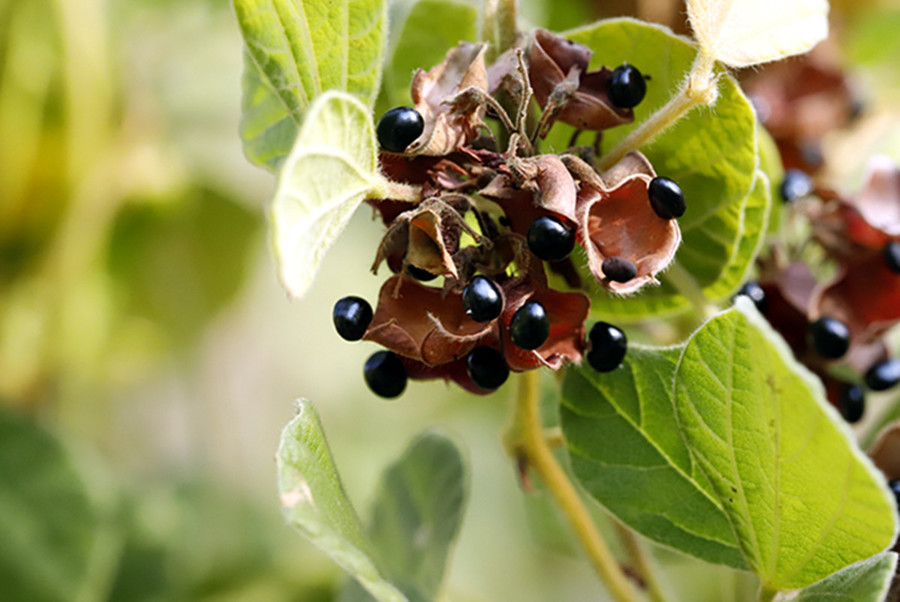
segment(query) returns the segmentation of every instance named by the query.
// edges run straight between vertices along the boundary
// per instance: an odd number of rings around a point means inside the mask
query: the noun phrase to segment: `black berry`
[[[672,219],[681,217],[684,213],[686,209],[685,199],[682,191],[679,185],[671,179],[663,177],[656,177],[651,180],[648,190],[648,194],[651,205],[655,213],[662,219]]]
[[[371,391],[382,398],[395,398],[404,392],[407,382],[407,376],[405,368],[401,360],[394,352],[383,350],[375,353],[368,358],[364,366],[364,378]]]
[[[646,83],[642,74],[637,68],[627,64],[624,64],[614,69],[607,84],[607,93],[613,105],[619,108],[631,108],[636,106],[644,99],[646,92]]]
[[[590,345],[586,358],[590,366],[599,372],[610,372],[619,366],[625,357],[627,350],[627,338],[624,332],[615,326],[605,322],[596,322],[591,329],[588,338]]]
[[[509,325],[509,332],[512,342],[521,349],[532,350],[541,346],[549,338],[550,325],[548,316],[543,306],[536,301],[528,301],[514,313]]]
[[[338,333],[343,339],[350,341],[356,341],[362,338],[372,319],[373,313],[371,306],[366,300],[355,296],[347,296],[337,301],[333,310],[333,322]]]
[[[841,321],[828,317],[823,317],[809,325],[809,333],[815,351],[822,357],[828,359],[838,359],[846,353],[850,344],[850,332],[847,326]]]
[[[501,352],[494,348],[482,346],[476,348],[470,352],[466,359],[466,367],[467,373],[473,382],[480,388],[490,390],[498,388],[506,381],[509,375],[509,369]]]
[[[379,121],[376,130],[378,142],[383,149],[390,152],[401,153],[414,141],[421,135],[424,129],[424,121],[420,113],[412,108],[401,106],[386,111]]]
[[[760,313],[765,314],[768,307],[768,301],[764,291],[757,282],[752,281],[748,281],[737,291],[736,295],[744,295],[749,297],[753,302]]]
[[[540,259],[550,261],[557,261],[566,257],[573,250],[575,243],[574,229],[568,227],[560,220],[551,216],[545,216],[536,219],[532,222],[528,230],[527,237],[529,248]]]
[[[426,282],[433,280],[438,276],[425,270],[417,267],[409,263],[406,267],[406,273],[411,277],[419,281]]]
[[[462,297],[462,303],[464,311],[469,317],[478,322],[485,322],[490,321],[498,317],[502,311],[503,301],[500,289],[489,279],[480,275],[474,277],[463,290]]]
[[[900,507],[900,479],[893,479],[888,482],[889,488],[895,497],[897,503]]]
[[[633,279],[637,274],[637,269],[634,263],[629,260],[622,257],[614,257],[607,257],[602,263],[602,270],[605,276],[611,281],[623,283]]]
[[[841,385],[839,397],[839,409],[845,420],[849,423],[856,423],[862,418],[865,408],[865,397],[862,388],[853,384],[845,383]]]
[[[812,182],[809,176],[805,173],[797,169],[788,169],[779,188],[779,192],[781,197],[784,202],[789,203],[811,194],[812,190]]]
[[[864,379],[867,387],[875,391],[883,391],[891,388],[900,383],[900,361],[896,358],[890,358],[872,366],[866,373]]]
[[[883,248],[883,257],[889,269],[895,273],[900,273],[900,244],[896,241],[891,241]]]

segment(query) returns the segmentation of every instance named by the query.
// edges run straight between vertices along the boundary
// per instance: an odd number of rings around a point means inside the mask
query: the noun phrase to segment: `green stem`
[[[615,521],[615,525],[619,539],[628,553],[633,567],[639,574],[647,589],[647,594],[653,602],[666,602],[666,597],[657,576],[658,571],[651,556],[633,531],[622,523]]]
[[[759,602],[771,602],[776,599],[779,592],[778,590],[774,590],[762,585],[759,590],[758,599]]]
[[[521,374],[519,391],[513,413],[513,421],[506,441],[512,453],[537,473],[561,510],[588,556],[594,568],[615,599],[621,602],[637,602],[638,599],[628,584],[627,578],[597,530],[576,489],[555,458],[545,438],[545,434],[540,421],[538,388],[539,374],[537,369]]]
[[[671,126],[697,106],[714,104],[718,94],[716,77],[713,72],[715,60],[700,52],[695,60],[691,70],[681,88],[668,102],[600,159],[597,166],[600,171],[609,169],[629,153],[638,149],[652,140]]]
[[[482,39],[490,44],[486,58],[491,62],[506,50],[512,47],[515,43],[517,32],[517,19],[516,0],[485,0],[483,10]]]
[[[696,313],[703,322],[714,315],[718,310],[715,305],[708,301],[704,294],[703,290],[692,275],[676,260],[671,263],[664,275],[665,279],[674,286],[678,293],[686,297],[693,307]]]

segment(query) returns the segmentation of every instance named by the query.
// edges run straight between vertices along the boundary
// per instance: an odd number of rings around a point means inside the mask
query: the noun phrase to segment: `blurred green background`
[[[327,258],[312,293],[290,304],[277,282],[266,235],[265,210],[275,179],[243,159],[238,136],[241,41],[228,0],[0,0],[0,594],[1,600],[328,600],[345,578],[328,559],[285,525],[278,509],[273,453],[297,396],[310,398],[320,413],[349,495],[363,516],[381,470],[423,428],[442,425],[464,443],[473,475],[469,507],[450,570],[445,599],[463,601],[595,600],[603,595],[589,568],[572,553],[554,512],[540,495],[523,496],[500,441],[511,385],[484,399],[460,394],[440,383],[415,383],[399,401],[385,403],[367,392],[360,369],[374,345],[345,343],[334,334],[329,318],[334,300],[351,293],[374,300],[382,280],[368,271],[382,229],[363,208]],[[867,92],[871,109],[853,131],[827,142],[836,182],[852,182],[870,149],[900,157],[900,118],[890,100],[900,86],[895,60],[900,11],[895,3],[855,3],[839,24],[847,55]],[[617,13],[677,22],[678,3],[531,0],[523,5],[523,19],[559,30]],[[735,600],[752,591],[745,577],[657,549],[671,585],[690,600]]]

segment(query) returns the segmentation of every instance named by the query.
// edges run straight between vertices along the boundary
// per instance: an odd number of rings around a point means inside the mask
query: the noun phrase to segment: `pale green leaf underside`
[[[811,602],[882,602],[890,586],[897,564],[897,553],[887,552],[852,565],[808,587],[780,598],[778,601]]]
[[[372,192],[375,196],[381,193],[384,181],[377,171],[377,153],[371,117],[367,107],[351,96],[338,92],[327,92],[318,98],[310,109],[291,152],[281,168],[277,187],[271,210],[275,250],[281,282],[292,296],[299,297],[309,288],[327,250],[345,227],[357,206]]]
[[[792,589],[809,585],[854,562],[873,556],[888,547],[895,533],[895,506],[884,484],[884,480],[851,440],[852,435],[826,400],[820,383],[793,359],[785,343],[770,328],[747,299],[738,299],[736,307],[713,318],[689,340],[678,364],[675,381],[675,405],[679,425],[692,457],[708,478],[713,493],[729,519],[747,563],[769,589]]]
[[[828,0],[792,0],[788,3],[781,0],[687,0],[688,13],[694,34],[706,54],[731,67],[744,67],[776,60],[806,52],[827,36],[828,28]]]
[[[740,568],[747,568],[726,517],[692,462],[688,450],[676,428],[672,392],[675,368],[682,348],[648,349],[632,346],[622,366],[609,374],[600,374],[586,366],[572,366],[567,370],[563,386],[560,416],[574,474],[586,491],[625,523],[649,538],[710,562]]]
[[[370,554],[370,546],[363,535],[358,517],[342,487],[318,418],[311,404],[304,400],[299,403],[297,415],[284,429],[276,458],[282,510],[289,523],[300,531],[354,577],[378,600],[384,602],[405,602],[406,598],[380,574]]]
[[[427,70],[443,61],[447,51],[457,45],[460,40],[476,40],[478,12],[474,6],[452,0],[418,0],[408,12],[396,40],[392,42],[385,65],[383,80],[377,106],[379,114],[394,106],[411,105],[410,87],[413,75],[418,67]]]
[[[71,457],[58,440],[43,430],[4,409],[0,408],[0,546],[0,597],[6,600],[52,601],[77,599],[84,596],[98,560],[96,552],[102,530],[97,510]]]
[[[402,456],[385,471],[375,498],[368,534],[384,572],[411,602],[427,602],[438,599],[449,554],[459,531],[467,498],[468,478],[466,466],[456,445],[447,437],[437,433],[427,433],[414,440]],[[371,599],[352,583],[347,591],[340,596],[342,602]]]
[[[318,95],[329,90],[347,91],[371,107],[377,94],[381,76],[387,0],[233,0],[246,48],[243,88],[243,116],[241,130],[247,156],[253,162],[274,169],[291,147],[284,140],[292,140],[308,107]]]

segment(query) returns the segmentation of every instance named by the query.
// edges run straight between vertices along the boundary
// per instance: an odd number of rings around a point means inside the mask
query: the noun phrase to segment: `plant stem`
[[[619,521],[615,521],[615,525],[619,539],[629,555],[633,567],[638,573],[646,586],[649,598],[655,602],[666,602],[666,597],[659,581],[656,577],[657,573],[654,561],[634,532]]]
[[[536,369],[522,374],[520,378],[520,387],[513,413],[513,421],[506,442],[515,457],[524,460],[525,464],[535,470],[565,516],[601,579],[619,602],[637,602],[637,598],[628,583],[627,578],[597,530],[576,489],[555,458],[546,440],[540,420],[538,401],[539,374]]]
[[[690,302],[702,322],[713,316],[718,310],[714,304],[710,303],[703,293],[703,290],[690,273],[676,260],[671,263],[664,276],[668,282],[674,286],[674,288]]]
[[[763,585],[761,585],[758,596],[758,602],[770,602],[774,600],[778,594],[778,590],[774,590],[767,587]]]
[[[670,100],[639,127],[633,131],[598,161],[598,170],[603,171],[609,169],[630,152],[638,149],[652,140],[679,120],[694,108],[701,105],[713,105],[718,95],[717,79],[713,72],[715,60],[701,52],[697,56],[690,72],[678,92]]]
[[[516,0],[485,0],[483,8],[482,33],[482,39],[490,44],[487,53],[487,59],[491,62],[506,50],[514,45],[517,33],[517,19]]]

